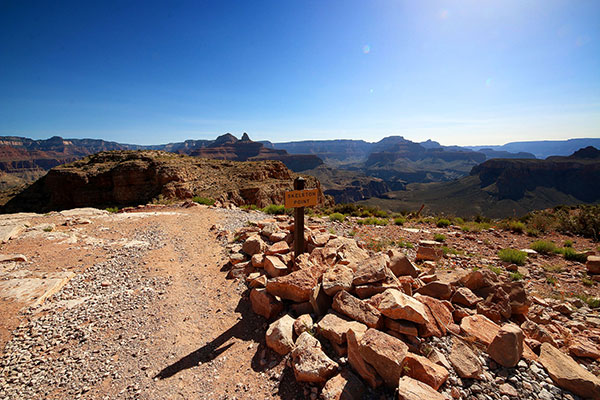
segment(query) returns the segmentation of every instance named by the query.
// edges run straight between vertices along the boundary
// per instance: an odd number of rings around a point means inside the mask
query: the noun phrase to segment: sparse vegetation
[[[578,298],[588,305],[591,308],[599,308],[600,306],[600,298],[596,298],[585,293],[579,293],[574,295],[576,296],[574,297]]]
[[[442,250],[444,255],[450,254],[459,255],[459,254],[463,254],[463,252],[447,246],[442,246]]]
[[[511,263],[518,265],[524,265],[528,255],[524,252],[519,250],[507,248],[508,249],[503,249],[498,252],[499,258],[503,261]]]
[[[414,245],[412,243],[401,240],[400,240],[396,242],[396,245],[399,247],[411,249],[415,248],[414,247]]]
[[[533,242],[530,246],[530,248],[541,254],[551,254],[555,252],[556,248],[555,244],[553,242],[540,240]]]
[[[285,214],[286,211],[284,205],[280,205],[272,204],[262,209],[262,211],[268,214],[275,215],[281,215]]]
[[[364,218],[357,221],[358,224],[363,225],[376,225],[383,226],[388,225],[389,221],[388,219],[379,218],[373,217],[367,217],[369,218]]]
[[[553,273],[559,273],[563,271],[563,266],[559,265],[547,264],[543,264],[542,267],[545,271]]]
[[[525,229],[525,225],[523,222],[517,221],[511,221],[508,226],[510,231],[514,232],[515,233],[523,233]]]
[[[402,217],[395,217],[394,220],[394,224],[399,226],[404,225],[404,224],[406,221],[406,219]]]
[[[521,280],[523,279],[523,275],[519,272],[510,272],[510,276],[511,280],[516,281]]]
[[[566,260],[579,262],[581,263],[585,263],[587,259],[587,255],[583,253],[579,253],[574,249],[570,247],[566,247],[561,250],[563,256]]]
[[[44,228],[43,229],[44,232],[49,232],[53,231],[53,227],[52,226],[48,226]]]
[[[556,283],[556,278],[550,275],[547,275],[546,278],[546,282],[551,285],[555,285]]]
[[[107,211],[111,213],[116,213],[120,210],[119,209],[118,207],[109,207],[105,209]]]
[[[564,247],[573,247],[574,242],[570,240],[566,240],[563,244]]]
[[[257,211],[255,210],[260,210],[260,208],[254,204],[249,204],[251,205],[243,205],[239,208],[246,210],[252,210]]]
[[[582,283],[586,286],[590,287],[594,285],[595,281],[589,278],[588,276],[584,276],[583,278],[582,276]]]
[[[488,268],[489,269],[497,275],[499,275],[503,272],[502,268],[490,265]]]
[[[446,239],[445,235],[441,234],[434,234],[434,240],[438,242],[444,242]]]
[[[437,227],[444,228],[450,226],[451,222],[447,219],[443,218],[437,220],[436,225]]]
[[[329,215],[330,222],[331,221],[342,222],[345,220],[345,216],[343,214],[336,212]]]
[[[191,199],[196,203],[210,206],[214,205],[215,201],[215,200],[211,198],[198,196],[195,196]]]

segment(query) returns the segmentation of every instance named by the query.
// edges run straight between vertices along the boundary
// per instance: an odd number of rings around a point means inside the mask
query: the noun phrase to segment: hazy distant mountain
[[[560,156],[551,157],[545,160],[533,159],[492,159],[474,167],[469,176],[454,181],[424,184],[409,185],[405,191],[392,192],[385,195],[386,199],[370,199],[368,203],[395,211],[414,210],[425,204],[431,212],[451,214],[462,216],[484,215],[495,218],[519,216],[533,210],[552,207],[563,204],[569,205],[600,202],[600,186],[593,184],[600,181],[600,151],[592,146],[579,150],[568,157]]]
[[[600,138],[583,138],[577,139],[547,141],[534,141],[512,142],[499,146],[468,146],[466,147],[473,150],[490,149],[500,151],[506,151],[514,153],[523,152],[528,152],[533,154],[538,158],[546,158],[550,156],[566,156],[574,152],[579,149],[589,146],[600,148]]]

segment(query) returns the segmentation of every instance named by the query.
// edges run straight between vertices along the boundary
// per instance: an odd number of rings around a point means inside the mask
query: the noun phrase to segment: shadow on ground
[[[269,370],[288,359],[267,348],[265,344],[265,332],[264,325],[266,320],[252,311],[248,290],[240,298],[235,311],[241,314],[241,319],[234,325],[222,333],[212,341],[183,357],[174,363],[166,367],[156,374],[154,378],[165,379],[172,377],[182,371],[196,366],[200,363],[210,362],[218,357],[234,344],[232,337],[244,341],[252,341],[258,344],[257,349],[252,359],[251,367],[254,371],[261,372]],[[293,372],[290,367],[284,366],[276,394],[282,399],[289,400],[302,398],[302,387],[296,383]]]

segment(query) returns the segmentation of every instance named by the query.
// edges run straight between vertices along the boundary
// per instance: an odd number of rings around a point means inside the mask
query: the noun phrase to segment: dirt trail
[[[293,376],[282,375],[284,361],[264,349],[265,320],[251,311],[244,283],[226,279],[224,245],[209,228],[214,224],[226,225],[239,220],[244,213],[239,211],[219,211],[202,207],[186,209],[177,207],[142,217],[97,216],[91,224],[62,227],[64,217],[55,215],[37,218],[34,223],[54,222],[57,226],[53,233],[76,234],[78,243],[60,243],[47,239],[52,232],[12,240],[1,248],[2,253],[20,252],[29,257],[31,262],[28,268],[42,274],[51,269],[66,269],[76,272],[76,277],[56,296],[49,299],[42,308],[28,315],[10,308],[7,321],[22,321],[4,350],[0,365],[0,398],[62,398],[217,399],[296,398]],[[100,241],[100,246],[81,246],[82,237]],[[33,362],[42,365],[39,371],[27,367]],[[5,326],[6,333],[16,326]],[[58,337],[55,344],[49,337]],[[12,303],[5,297],[4,304]]]

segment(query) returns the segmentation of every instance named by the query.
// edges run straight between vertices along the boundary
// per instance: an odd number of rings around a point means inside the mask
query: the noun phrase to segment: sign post
[[[314,189],[304,190],[306,179],[299,177],[294,180],[294,191],[288,192],[285,193],[285,208],[294,208],[294,249],[295,257],[297,257],[304,252],[304,206],[314,206],[317,204],[318,194],[318,189]]]

